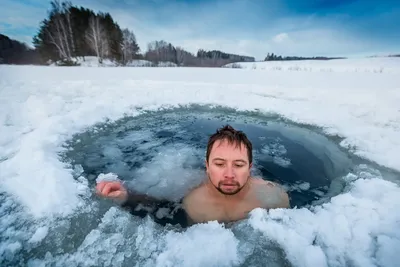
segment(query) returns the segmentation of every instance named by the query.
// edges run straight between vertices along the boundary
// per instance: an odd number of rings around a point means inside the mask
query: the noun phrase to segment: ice
[[[39,227],[34,234],[28,241],[30,243],[36,243],[41,241],[45,238],[48,233],[48,227],[42,226],[44,227]]]
[[[289,191],[293,191],[295,190],[299,192],[302,191],[306,191],[310,189],[310,183],[306,182],[300,182],[302,183],[297,183],[290,186],[285,186],[285,190]],[[319,190],[315,190],[313,191],[317,191]],[[321,194],[323,195],[322,191]]]
[[[196,149],[191,148],[183,144],[177,144],[173,146],[165,146],[162,150],[157,152],[154,158],[136,171],[134,175],[136,178],[127,184],[139,192],[147,193],[155,197],[174,201],[178,201],[192,188],[200,184],[205,176],[204,172],[196,168],[184,167],[192,165],[190,163],[196,161],[201,158],[202,152]]]
[[[272,158],[272,161],[276,164],[283,167],[287,167],[290,166],[291,162],[289,158],[284,157],[284,156],[287,152],[286,148],[278,142],[280,141],[278,140],[274,140],[274,141],[264,146],[261,150],[261,152],[267,155]]]
[[[260,209],[254,210],[249,221],[254,228],[260,230],[267,238],[278,242],[285,250],[290,261],[298,263],[298,266],[344,266],[350,263],[355,266],[395,266],[399,256],[394,256],[393,251],[400,252],[398,247],[394,248],[389,245],[399,241],[400,213],[393,212],[400,198],[398,186],[377,178],[359,179],[349,185],[348,192],[332,198],[331,202],[311,209],[283,210],[273,210],[268,213]],[[376,257],[376,251],[385,250],[389,258]],[[390,242],[377,242],[382,239]],[[390,237],[394,239],[390,241],[385,238]]]
[[[207,224],[203,224],[195,225],[183,234],[170,232],[165,236],[166,242],[165,247],[166,249],[160,253],[156,259],[156,266],[210,266],[229,266],[238,265],[242,260],[238,252],[239,241],[230,230],[224,229],[221,225],[216,222],[210,222]]]
[[[132,234],[131,229],[133,225],[129,220],[129,217],[125,214],[120,213],[117,209],[111,208],[103,217],[100,224],[87,235],[75,252],[58,255],[53,255],[49,253],[42,259],[30,259],[27,266],[38,266],[51,264],[55,266],[122,266],[124,257],[128,257],[132,246],[132,238],[128,238]]]
[[[38,227],[27,222],[27,216],[26,214],[11,196],[7,196],[0,193],[0,262],[0,266],[4,266],[4,262],[11,261],[20,253],[29,239],[35,232],[34,228]]]
[[[105,174],[101,173],[101,175],[100,173],[96,179],[96,183],[97,181],[98,183],[102,181],[117,181],[119,180],[117,175],[113,173],[107,173]]]
[[[19,242],[6,242],[2,244],[1,245],[0,249],[2,256],[7,255],[7,253],[11,254],[11,255],[15,253],[20,249],[21,249],[21,243]]]
[[[22,66],[0,66],[0,254],[0,265],[23,266],[155,266],[201,266],[231,266],[251,262],[258,266],[270,261],[272,265],[280,266],[270,258],[269,242],[277,243],[275,250],[284,249],[283,256],[294,266],[395,266],[399,261],[400,219],[397,205],[400,201],[398,152],[400,148],[400,88],[398,82],[399,59],[373,59],[361,70],[365,61],[329,61],[322,67],[316,61],[312,71],[246,70],[235,69],[151,68],[65,68]],[[62,145],[75,134],[87,131],[96,124],[137,115],[146,110],[184,106],[192,104],[229,107],[242,111],[253,111],[268,115],[277,115],[306,127],[316,126],[341,146],[383,168],[390,168],[391,177],[368,168],[360,168],[352,173],[333,181],[322,202],[307,208],[269,211],[255,210],[246,224],[253,230],[236,235],[234,229],[224,228],[214,222],[181,230],[157,227],[150,219],[138,219],[93,197],[93,184],[83,177],[80,168],[63,161],[60,155],[67,150]],[[179,193],[198,182],[201,174],[189,168],[191,159],[204,156],[204,152],[184,145],[172,146],[149,142],[140,149],[155,152],[153,159],[136,170],[140,175],[134,177],[142,189],[167,198],[180,198]],[[118,144],[120,137],[114,142],[98,151],[118,159],[120,155]],[[312,151],[320,143],[316,136],[315,143],[297,140]],[[115,165],[115,170],[130,171],[123,165]],[[157,184],[166,190],[151,189],[150,184]],[[163,174],[178,178],[166,181],[162,179]],[[79,240],[68,240],[72,233],[79,236]],[[147,134],[143,132],[130,138],[142,138]],[[99,157],[90,158],[94,166]],[[327,148],[328,153],[334,154],[333,148]],[[333,71],[313,71],[323,68]],[[383,72],[373,72],[383,67]]]

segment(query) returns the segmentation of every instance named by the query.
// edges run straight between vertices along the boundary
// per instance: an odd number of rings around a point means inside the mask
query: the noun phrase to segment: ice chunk
[[[184,144],[176,144],[171,146],[167,146],[159,150],[152,160],[144,163],[142,167],[135,172],[135,179],[129,182],[129,186],[140,192],[145,192],[156,197],[176,201],[180,199],[192,188],[201,183],[204,176],[204,170],[193,168],[191,162],[196,162],[200,156],[201,151],[190,147]]]
[[[30,243],[37,243],[41,241],[45,238],[48,233],[48,227],[44,226],[40,227],[39,227],[33,235],[28,241]]]
[[[280,139],[276,139],[271,142],[265,145],[261,150],[262,153],[269,156],[275,164],[279,165],[279,166],[287,168],[291,165],[291,160],[283,156],[287,153],[287,152],[286,148],[281,144],[279,143]]]
[[[98,183],[102,181],[117,181],[119,180],[117,175],[113,173],[107,173],[105,174],[101,173],[101,175],[100,173],[96,179],[96,183],[97,181]]]
[[[166,241],[165,248],[156,258],[156,266],[199,266],[233,266],[241,263],[243,259],[238,253],[238,240],[231,231],[232,230],[225,229],[219,224],[215,222],[210,222],[206,224],[200,224],[190,228],[184,234],[171,232],[167,233],[165,237]]]

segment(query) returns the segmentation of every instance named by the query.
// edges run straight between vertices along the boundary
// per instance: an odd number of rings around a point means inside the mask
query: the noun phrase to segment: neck
[[[241,190],[237,193],[233,195],[227,195],[220,192],[211,182],[209,178],[208,178],[206,182],[206,186],[213,197],[214,197],[221,200],[230,200],[228,201],[236,200],[240,201],[246,197],[249,191],[251,182],[251,178],[250,176],[246,183]]]

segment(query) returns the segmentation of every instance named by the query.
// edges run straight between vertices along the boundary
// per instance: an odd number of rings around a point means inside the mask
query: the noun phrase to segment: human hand
[[[121,182],[117,181],[101,181],[103,182],[99,182],[96,186],[96,193],[101,196],[107,198],[108,198],[122,202],[126,201],[128,197],[128,193],[126,188],[125,188]]]

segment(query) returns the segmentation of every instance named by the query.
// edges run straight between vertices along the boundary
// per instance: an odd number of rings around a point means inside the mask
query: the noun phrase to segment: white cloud
[[[238,0],[230,2],[220,1],[194,6],[183,3],[164,1],[155,8],[142,5],[137,1],[126,2],[123,6],[112,4],[105,0],[74,0],[74,5],[87,7],[96,11],[109,12],[116,22],[123,28],[127,27],[134,32],[142,52],[146,50],[147,44],[154,40],[164,40],[177,46],[181,46],[195,54],[199,48],[210,50],[217,49],[230,53],[236,53],[256,57],[256,59],[263,59],[267,53],[286,55],[313,56],[318,55],[342,55],[367,51],[372,51],[377,44],[358,39],[343,29],[335,31],[341,27],[336,20],[328,17],[320,18],[315,16],[293,17],[277,17],[279,7],[271,5],[261,19],[255,15],[256,5]],[[27,38],[26,33],[16,32],[22,27],[39,27],[39,22],[46,17],[46,11],[50,6],[40,8],[28,6],[8,0],[4,0],[3,7],[0,12],[0,22],[10,23],[15,31],[12,35],[21,38],[25,41],[32,38]]]
[[[177,46],[181,46],[195,54],[199,48],[210,50],[217,49],[230,53],[236,53],[256,57],[257,60],[264,59],[267,53],[287,55],[309,56],[322,55],[332,56],[349,54],[372,49],[372,45],[359,40],[344,30],[334,31],[339,27],[338,23],[328,18],[318,18],[314,15],[302,17],[283,17],[277,18],[271,14],[264,23],[274,27],[262,27],[261,22],[254,22],[253,28],[240,27],[240,22],[254,20],[251,11],[248,7],[242,6],[243,2],[235,1],[231,3],[218,2],[212,7],[204,5],[195,10],[184,4],[170,4],[161,10],[150,10],[137,6],[131,10],[111,7],[89,0],[81,0],[89,7],[109,12],[121,27],[127,27],[134,31],[142,51],[146,51],[147,43],[154,40],[165,40]],[[157,23],[156,17],[167,14],[173,14],[169,20]],[[242,13],[241,17],[236,16],[238,11]]]
[[[289,39],[289,35],[286,33],[281,33],[277,35],[272,38],[273,41],[277,43],[282,43]]]

